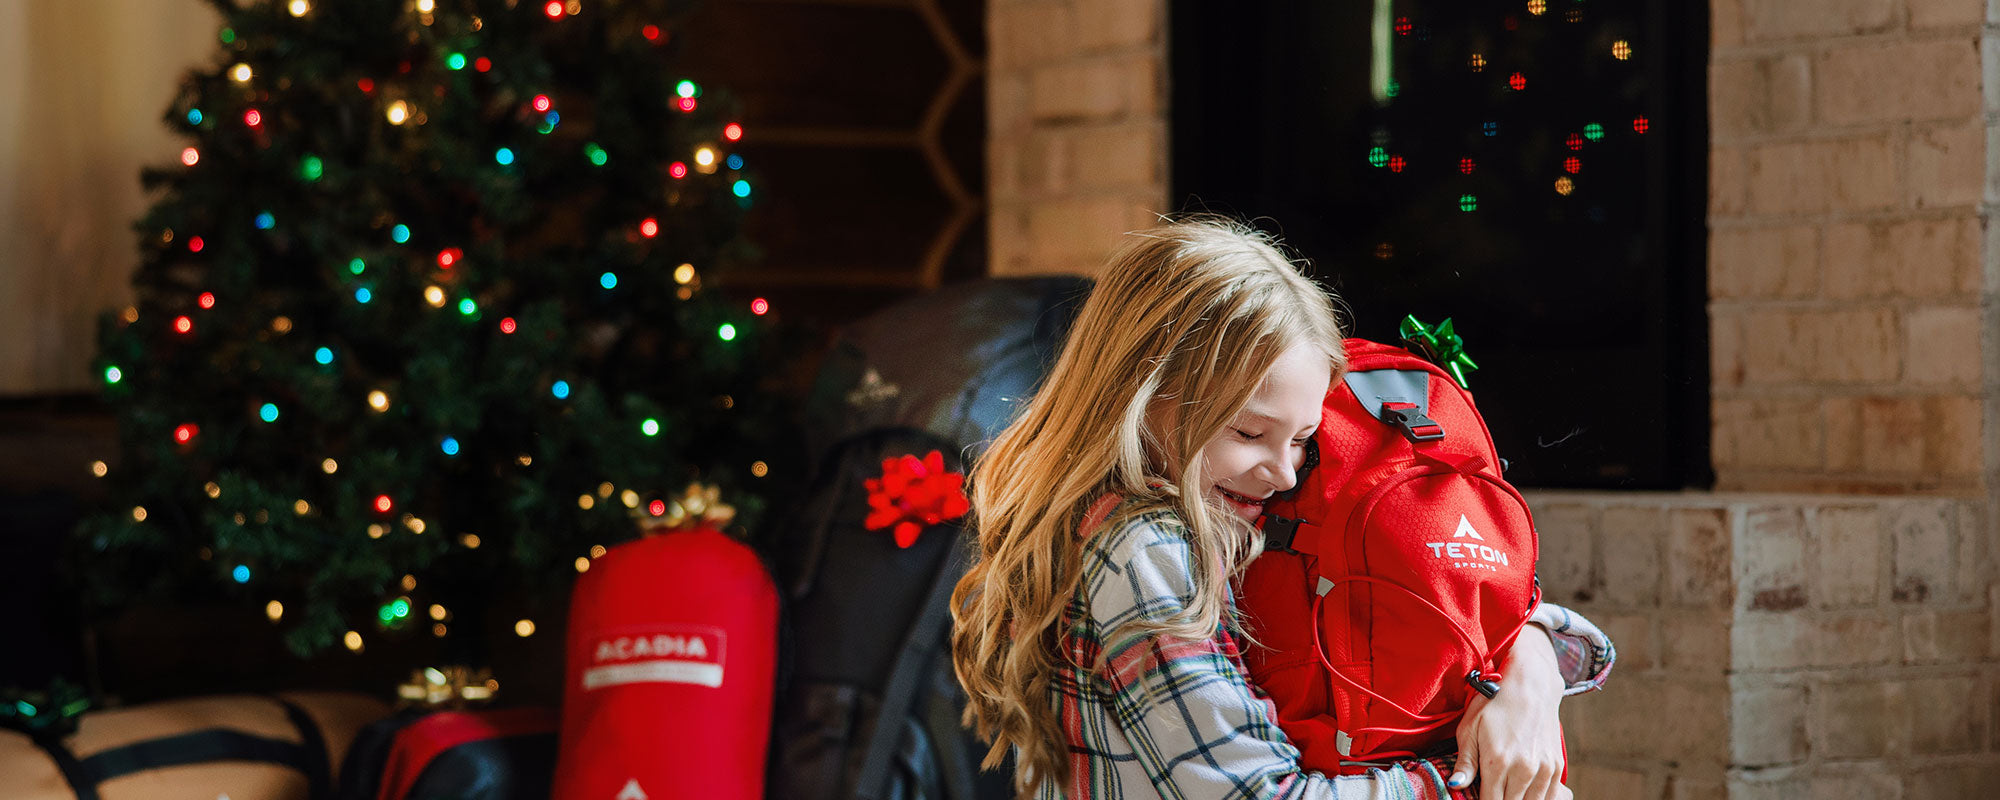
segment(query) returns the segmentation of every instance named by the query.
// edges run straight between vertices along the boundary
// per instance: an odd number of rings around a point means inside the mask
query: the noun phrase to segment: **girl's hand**
[[[1502,667],[1501,690],[1491,699],[1475,691],[1456,733],[1460,754],[1449,785],[1463,788],[1479,778],[1481,800],[1566,800],[1570,793],[1559,781],[1564,766],[1562,737],[1557,713],[1564,688],[1549,635],[1540,626],[1531,624],[1522,629]]]

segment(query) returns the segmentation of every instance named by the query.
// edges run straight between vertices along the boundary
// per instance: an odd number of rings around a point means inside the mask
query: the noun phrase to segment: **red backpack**
[[[1283,729],[1301,751],[1302,766],[1329,774],[1362,772],[1343,763],[1441,755],[1474,690],[1493,693],[1496,667],[1540,600],[1536,579],[1537,537],[1523,496],[1505,481],[1489,432],[1466,391],[1434,364],[1401,348],[1350,338],[1348,374],[1329,391],[1315,442],[1318,456],[1293,492],[1269,504],[1263,524],[1267,551],[1250,566],[1240,586],[1240,608],[1259,643],[1245,653],[1253,681],[1272,697]]]

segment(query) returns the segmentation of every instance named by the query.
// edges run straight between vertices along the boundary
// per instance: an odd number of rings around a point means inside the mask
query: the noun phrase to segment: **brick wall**
[[[1160,0],[992,0],[989,10],[989,138],[991,268],[994,275],[1091,274],[1118,243],[1118,233],[1151,225],[1158,214],[1170,210],[1166,198],[1167,159],[1165,101],[1165,3]]]
[[[1993,577],[1994,498],[2000,487],[2000,371],[1985,369],[1986,353],[2000,353],[2000,322],[1985,310],[2000,280],[2000,228],[1986,231],[1987,204],[2000,200],[2000,82],[2000,0],[1711,0],[1709,264],[1715,466],[1721,493],[1529,493],[1541,531],[1545,589],[1605,625],[1622,649],[1611,689],[1564,704],[1576,796],[1645,799],[1839,797],[1913,799],[2000,796],[2000,590]],[[995,274],[1091,273],[1118,236],[1166,205],[1165,0],[995,0],[989,9],[994,65],[990,116]]]
[[[1984,429],[1982,197],[1987,158],[1980,55],[1984,1],[1969,0],[1715,0],[1710,76],[1712,140],[1709,206],[1714,458],[1720,488],[1777,491],[1963,493],[1978,490],[1985,467]]]

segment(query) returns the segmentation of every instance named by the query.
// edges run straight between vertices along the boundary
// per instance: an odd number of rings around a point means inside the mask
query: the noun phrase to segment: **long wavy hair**
[[[1194,561],[1195,600],[1171,623],[1144,626],[1164,635],[1199,641],[1213,636],[1228,606],[1229,581],[1262,549],[1262,533],[1205,501],[1211,479],[1198,454],[1241,411],[1275,360],[1294,345],[1309,341],[1325,351],[1332,375],[1346,368],[1341,331],[1330,294],[1308,279],[1268,235],[1241,223],[1203,216],[1132,233],[1103,271],[1043,386],[974,466],[970,483],[980,555],[952,594],[954,668],[969,697],[966,720],[991,746],[981,768],[998,767],[1010,748],[1018,755],[1014,787],[1025,796],[1046,780],[1065,780],[1067,746],[1048,692],[1057,671],[1069,657],[1058,646],[1064,610],[1077,592],[1083,545],[1077,530],[1089,504],[1109,491],[1169,506],[1187,522]],[[1071,665],[1082,670],[1101,671],[1101,663]]]

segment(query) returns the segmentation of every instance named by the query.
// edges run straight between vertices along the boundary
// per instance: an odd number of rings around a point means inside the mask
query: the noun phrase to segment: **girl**
[[[993,768],[1014,752],[1018,793],[1046,798],[1372,798],[1433,796],[1432,782],[1395,767],[1335,778],[1302,772],[1268,702],[1244,680],[1230,582],[1263,548],[1254,523],[1269,496],[1293,488],[1327,388],[1346,363],[1331,301],[1258,231],[1222,220],[1196,219],[1140,231],[1114,256],[1085,305],[1045,385],[975,467],[972,487],[980,557],[953,592],[953,658],[969,699],[967,722],[993,744],[982,767]],[[1504,691],[1471,707],[1459,729],[1462,763],[1454,787],[1482,772],[1484,798],[1568,798],[1556,780],[1562,747],[1554,710],[1565,688],[1549,636],[1529,625],[1504,666]]]

